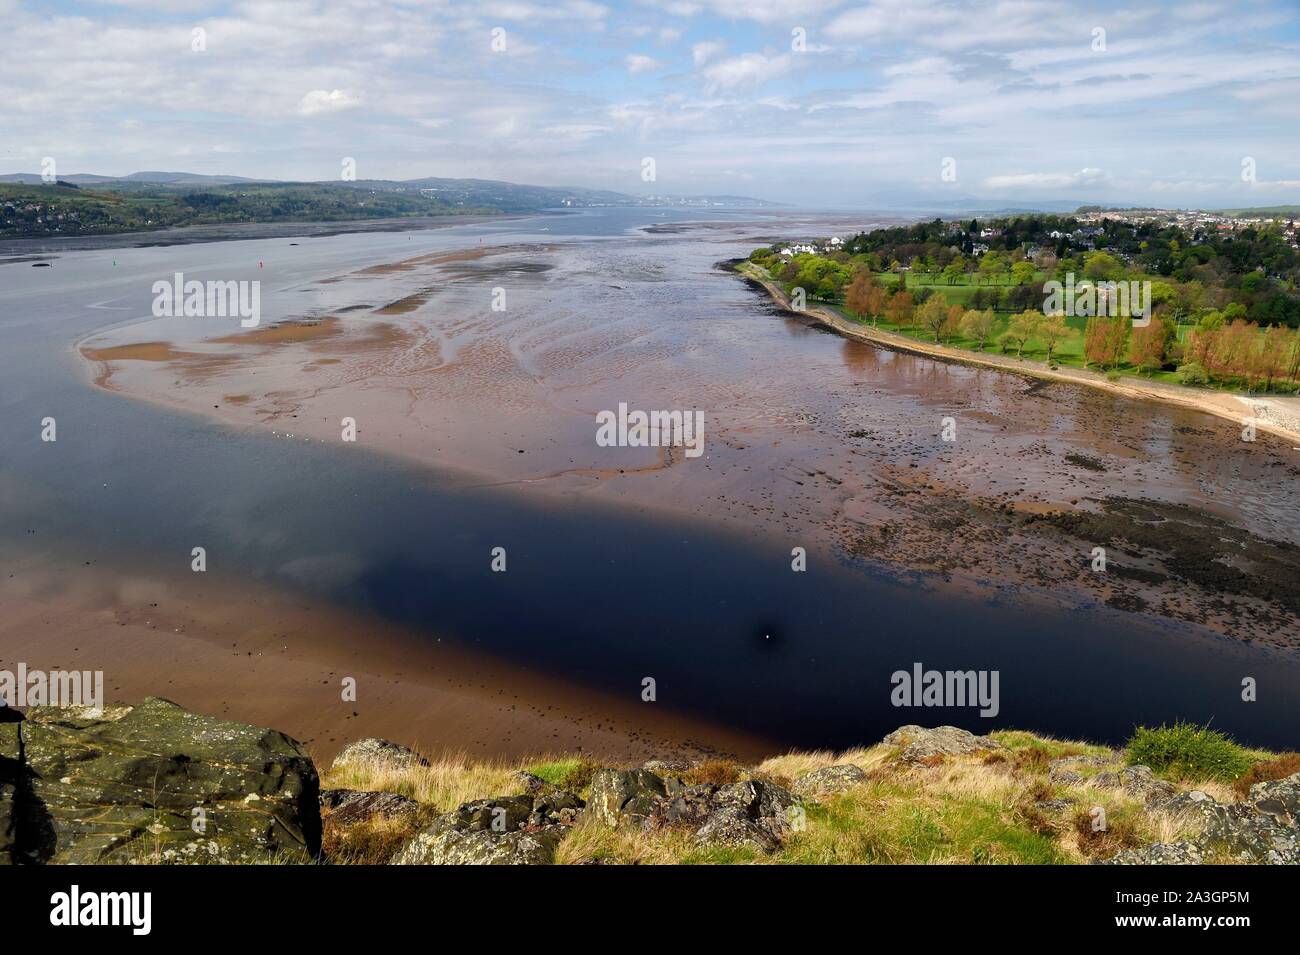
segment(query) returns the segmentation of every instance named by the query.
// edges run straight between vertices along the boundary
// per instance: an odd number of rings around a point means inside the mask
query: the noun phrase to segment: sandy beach
[[[780,749],[775,742],[640,701],[640,686],[630,686],[625,698],[602,693],[405,631],[402,627],[309,598],[208,574],[169,579],[148,568],[72,568],[59,558],[8,560],[0,594],[6,610],[0,629],[4,668],[22,660],[30,670],[102,670],[107,701],[137,702],[147,696],[162,696],[195,711],[278,728],[305,743],[324,766],[347,743],[370,735],[390,739],[431,754],[463,752],[475,757],[511,759],[554,752],[581,752],[632,762],[668,755],[759,757]],[[356,702],[342,699],[344,677],[356,680]]]

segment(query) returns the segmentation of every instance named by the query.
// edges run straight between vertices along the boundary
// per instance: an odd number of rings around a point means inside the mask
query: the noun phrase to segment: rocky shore
[[[95,715],[72,707],[0,712],[0,862],[19,864],[125,864],[388,863],[397,865],[705,862],[904,863],[976,862],[1141,864],[1300,864],[1300,774],[1295,755],[1261,761],[1235,790],[1213,780],[1198,786],[1133,762],[1123,751],[1009,731],[982,736],[952,727],[902,726],[877,745],[844,753],[791,753],[749,767],[718,760],[657,760],[636,766],[601,765],[574,757],[547,758],[520,766],[428,758],[389,740],[365,739],[345,747],[322,777],[303,746],[277,731],[195,714],[152,697],[135,706],[114,705]]]

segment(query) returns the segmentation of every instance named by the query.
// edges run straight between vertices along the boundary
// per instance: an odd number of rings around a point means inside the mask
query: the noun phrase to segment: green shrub
[[[1178,366],[1176,373],[1181,384],[1192,386],[1201,386],[1207,384],[1208,378],[1204,368],[1195,362]]]
[[[1159,774],[1190,780],[1214,780],[1230,782],[1245,773],[1255,762],[1250,753],[1220,732],[1190,723],[1179,722],[1173,725],[1156,728],[1138,727],[1126,746],[1126,758],[1129,765],[1144,764]]]

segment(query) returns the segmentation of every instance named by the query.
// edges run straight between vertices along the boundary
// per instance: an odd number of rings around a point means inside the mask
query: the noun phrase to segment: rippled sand
[[[590,495],[760,528],[790,543],[939,584],[1062,602],[1099,599],[1119,608],[1205,624],[1229,636],[1285,647],[1300,646],[1300,569],[1292,546],[1300,541],[1300,510],[1293,506],[1300,454],[1272,436],[1243,443],[1236,425],[1203,413],[904,354],[839,339],[781,314],[715,262],[746,253],[764,238],[738,227],[676,227],[667,231],[568,243],[485,247],[425,255],[316,279],[311,314],[272,317],[267,327],[188,341],[160,341],[147,322],[84,343],[105,386],[281,435],[341,444],[344,417],[357,421],[357,445],[461,473],[466,484],[516,484],[533,492]],[[598,447],[595,415],[622,402],[634,409],[703,410],[707,451],[694,461],[675,449]],[[1138,528],[1168,521],[1172,551],[1162,554]],[[1092,548],[1104,543],[1111,561],[1106,575],[1091,571]],[[1133,507],[1133,500],[1172,505],[1156,513]],[[944,418],[954,419],[956,440],[941,440]]]

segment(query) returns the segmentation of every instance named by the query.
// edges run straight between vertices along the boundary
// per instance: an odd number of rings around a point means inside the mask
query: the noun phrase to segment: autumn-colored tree
[[[1257,337],[1255,352],[1252,358],[1252,370],[1256,384],[1261,384],[1265,391],[1269,390],[1274,379],[1279,377],[1285,369],[1287,356],[1286,352],[1290,336],[1288,330],[1279,326],[1270,326]]]
[[[1286,376],[1293,381],[1300,382],[1300,328],[1295,328],[1290,334],[1286,354]]]
[[[1095,364],[1104,369],[1118,365],[1124,356],[1131,322],[1127,317],[1114,317],[1094,316],[1089,319],[1085,328],[1084,341],[1084,355],[1087,363]]]
[[[956,335],[960,331],[961,321],[964,311],[960,305],[956,304],[948,305],[947,314],[947,318],[942,328],[941,333],[944,337],[951,337]]]
[[[861,318],[868,316],[869,296],[870,290],[875,284],[869,272],[864,269],[859,269],[854,275],[845,293],[845,306],[851,312]]]
[[[1157,369],[1163,364],[1169,339],[1169,328],[1161,321],[1153,320],[1145,326],[1134,327],[1130,339],[1128,356],[1129,362],[1141,372],[1147,372]]]
[[[865,314],[871,316],[873,327],[877,323],[879,316],[884,313],[888,296],[887,291],[879,284],[873,282],[867,292],[865,300]]]
[[[913,322],[914,310],[913,296],[909,292],[903,291],[894,294],[890,299],[886,309],[887,317],[891,323],[900,328],[906,327],[910,328]]]
[[[965,312],[962,317],[961,322],[962,334],[978,343],[978,350],[983,351],[995,328],[995,315],[991,309],[977,310],[972,309]]]

